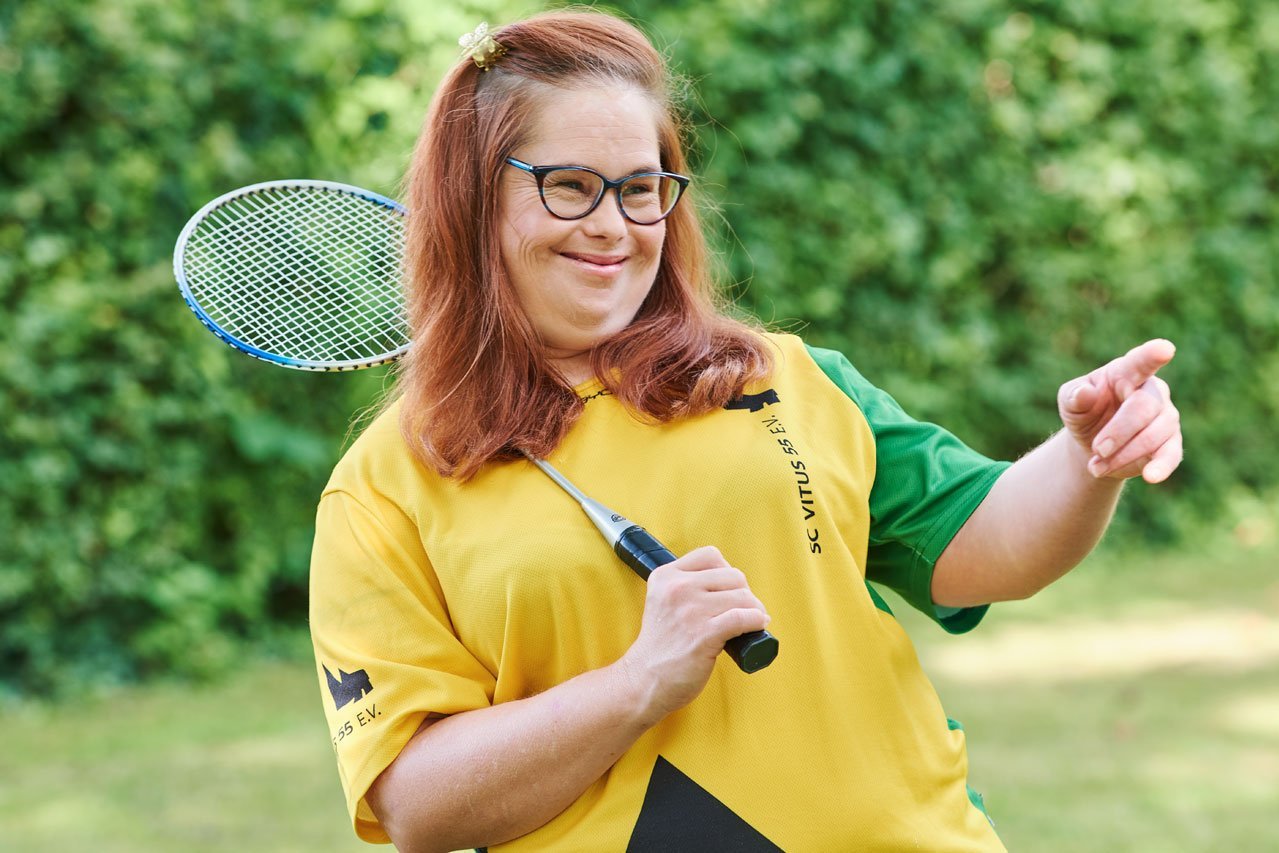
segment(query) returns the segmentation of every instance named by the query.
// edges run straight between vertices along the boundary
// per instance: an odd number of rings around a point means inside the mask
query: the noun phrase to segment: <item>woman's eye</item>
[[[552,178],[547,180],[545,186],[546,190],[551,192],[567,194],[589,194],[590,190],[585,181],[576,178],[568,177]]]

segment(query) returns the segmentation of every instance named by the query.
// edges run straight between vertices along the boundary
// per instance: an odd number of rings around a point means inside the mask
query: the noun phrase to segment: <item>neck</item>
[[[551,363],[558,369],[563,377],[571,384],[576,386],[595,377],[591,368],[589,350],[577,353],[567,354],[551,354],[550,359]]]

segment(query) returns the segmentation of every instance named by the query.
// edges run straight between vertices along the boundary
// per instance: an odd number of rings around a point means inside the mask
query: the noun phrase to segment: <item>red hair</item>
[[[596,12],[550,12],[497,29],[493,35],[508,53],[486,72],[466,58],[449,73],[432,101],[407,176],[406,286],[412,345],[400,368],[395,392],[404,399],[400,427],[415,455],[445,476],[469,479],[489,460],[517,457],[519,448],[544,457],[557,446],[582,412],[583,402],[545,356],[502,265],[497,229],[498,187],[505,157],[522,142],[541,93],[601,84],[633,86],[658,103],[658,138],[662,169],[686,174],[682,121],[675,108],[665,61],[637,29],[616,17]],[[712,281],[705,241],[692,199],[683,199],[666,221],[665,243],[653,286],[630,326],[594,347],[590,365],[608,390],[640,417],[657,423],[708,412],[741,394],[745,384],[769,376],[773,362],[766,342],[756,331],[724,314]]]

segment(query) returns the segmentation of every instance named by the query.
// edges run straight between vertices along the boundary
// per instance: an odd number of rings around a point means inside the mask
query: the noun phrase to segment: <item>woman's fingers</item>
[[[1167,383],[1154,375],[1172,360],[1176,350],[1172,342],[1162,339],[1147,341],[1086,375],[1067,382],[1058,390],[1058,409],[1063,423],[1082,447],[1104,459],[1113,455],[1156,417],[1159,405],[1146,398],[1153,394],[1166,406],[1170,403]]]
[[[1183,437],[1180,430],[1174,435],[1158,450],[1149,463],[1143,467],[1142,474],[1144,480],[1152,484],[1162,482],[1176,470],[1183,457]]]
[[[764,605],[751,591],[745,575],[738,569],[726,566],[696,570],[681,569],[679,560],[660,567],[649,577],[650,597],[657,598],[664,607],[679,608],[694,617],[698,615],[707,616],[735,607],[752,607],[764,611]]]
[[[722,648],[723,644],[734,638],[750,632],[761,631],[769,624],[770,618],[758,608],[750,607],[727,610],[711,619],[710,624],[715,638],[711,644],[718,643],[718,647]]]
[[[730,566],[716,546],[702,546],[688,552],[669,565],[674,566],[681,571],[699,571]]]
[[[1153,483],[1165,479],[1180,463],[1181,451],[1180,415],[1175,406],[1169,402],[1155,409],[1153,416],[1146,412],[1140,417],[1135,417],[1122,428],[1111,432],[1108,426],[1095,443],[1098,453],[1089,463],[1089,471],[1096,477],[1113,476],[1130,477],[1145,473],[1152,462],[1159,461],[1146,478]],[[1128,432],[1135,425],[1141,427],[1132,434]],[[1101,454],[1102,449],[1109,451],[1105,456]]]
[[[1151,451],[1156,450],[1169,436],[1164,435],[1154,442],[1148,434],[1135,446],[1143,446],[1142,453],[1133,453],[1133,442],[1153,426],[1157,425],[1168,428],[1179,428],[1179,414],[1169,395],[1168,384],[1157,377],[1152,377],[1125,401],[1106,425],[1099,430],[1092,440],[1092,451],[1101,462],[1101,466],[1089,466],[1095,474],[1100,467],[1112,471]],[[1121,455],[1125,458],[1122,463],[1115,462]]]

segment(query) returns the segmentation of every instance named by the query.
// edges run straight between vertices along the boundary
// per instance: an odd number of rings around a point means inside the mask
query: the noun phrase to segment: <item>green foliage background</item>
[[[699,187],[741,304],[769,321],[802,326],[809,341],[842,349],[917,415],[941,421],[991,455],[1016,456],[1053,430],[1056,386],[1152,335],[1173,338],[1180,352],[1167,372],[1183,411],[1189,458],[1170,485],[1129,491],[1121,524],[1128,534],[1173,539],[1227,518],[1234,503],[1270,494],[1279,466],[1267,439],[1279,405],[1278,293],[1279,7],[1267,2],[898,2],[719,0],[679,3],[633,0],[615,6],[638,21],[692,81]],[[382,375],[318,376],[271,369],[218,345],[184,309],[173,284],[169,253],[184,220],[206,200],[244,183],[288,176],[339,179],[393,194],[435,82],[456,56],[455,38],[483,18],[499,24],[531,9],[509,2],[91,0],[8,1],[0,9],[0,685],[13,692],[56,692],[85,682],[219,671],[250,641],[303,621],[312,507],[355,412],[379,391]]]
[[[1261,2],[992,2],[774,3],[737,0],[674,8],[658,1],[627,4],[677,56],[679,66],[697,82],[704,157],[699,170],[721,199],[730,268],[746,286],[742,302],[765,319],[802,319],[808,339],[846,350],[866,373],[923,417],[942,422],[990,453],[1006,457],[1024,451],[1053,429],[1056,387],[1150,337],[1169,337],[1180,353],[1166,372],[1185,414],[1189,459],[1169,489],[1131,489],[1126,508],[1131,532],[1169,539],[1197,518],[1214,518],[1231,492],[1273,484],[1279,465],[1267,433],[1279,406],[1279,228],[1279,123],[1279,6]]]

